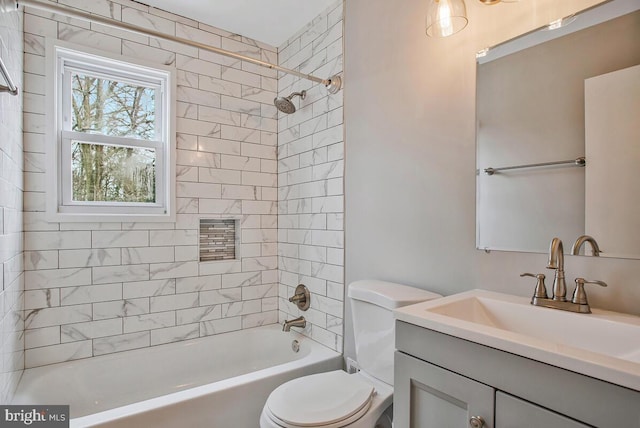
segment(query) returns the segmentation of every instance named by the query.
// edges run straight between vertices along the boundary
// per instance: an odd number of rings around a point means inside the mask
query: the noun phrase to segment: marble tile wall
[[[23,265],[23,217],[22,213],[23,195],[23,180],[22,83],[23,79],[22,10],[10,12],[0,13],[0,57],[8,68],[10,76],[19,89],[19,96],[12,96],[7,93],[0,93],[0,403],[7,403],[13,395],[24,366],[24,340],[22,316],[24,280]],[[6,86],[4,79],[0,76],[0,85]]]
[[[277,91],[277,75],[274,71],[198,49],[29,9],[24,17],[25,114],[24,273],[25,281],[25,366],[31,367],[173,342],[278,322],[277,231],[277,112],[272,103]],[[173,66],[177,67],[177,221],[173,223],[48,223],[45,219],[45,144],[44,131],[45,47],[48,37]],[[271,62],[277,62],[277,51],[273,47],[128,0],[58,0],[61,4],[230,50]],[[198,224],[200,218],[239,218],[241,238],[239,261],[198,262]]]
[[[303,90],[307,90],[306,99],[294,98],[298,111],[289,115],[278,113],[278,255],[279,277],[279,320],[304,315],[308,322],[304,334],[333,349],[342,351],[344,299],[344,235],[343,231],[344,203],[343,178],[344,174],[343,105],[342,91],[334,95],[329,95],[324,85],[282,74],[278,81],[278,94],[284,96]],[[278,49],[280,65],[324,78],[341,73],[343,64],[343,4],[340,0]],[[303,313],[288,301],[298,283],[304,283],[311,291],[311,308]]]

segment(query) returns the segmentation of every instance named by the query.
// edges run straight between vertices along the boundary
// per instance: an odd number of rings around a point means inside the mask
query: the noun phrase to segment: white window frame
[[[51,74],[47,79],[47,99],[48,103],[47,118],[47,216],[49,221],[62,222],[173,222],[175,218],[175,69],[164,65],[153,64],[56,40],[47,40],[47,67]],[[105,145],[151,149],[155,151],[156,203],[128,202],[100,202],[72,201],[71,148],[74,141]],[[155,141],[71,131],[71,110],[72,72],[79,72],[97,77],[156,89]]]

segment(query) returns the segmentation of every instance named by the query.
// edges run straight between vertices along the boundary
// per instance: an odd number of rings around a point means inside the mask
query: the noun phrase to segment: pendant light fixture
[[[460,31],[465,28],[468,22],[464,0],[430,0],[426,20],[426,35],[433,37],[448,37]]]
[[[460,31],[465,28],[468,22],[464,0],[429,0],[426,21],[426,34],[431,37],[448,37]],[[502,2],[507,3],[515,3],[520,0],[479,0],[481,4],[490,5],[494,5]]]

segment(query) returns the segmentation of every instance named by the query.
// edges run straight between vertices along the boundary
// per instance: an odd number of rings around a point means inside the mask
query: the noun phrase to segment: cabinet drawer
[[[496,395],[495,428],[510,428],[533,427],[556,428],[589,428],[589,426],[576,421],[536,405],[504,393],[497,390]]]

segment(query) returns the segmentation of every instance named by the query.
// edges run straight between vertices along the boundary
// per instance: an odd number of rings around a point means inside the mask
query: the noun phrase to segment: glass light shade
[[[464,0],[430,0],[427,13],[426,22],[426,35],[433,37],[448,37],[460,31],[465,28],[468,22]]]

